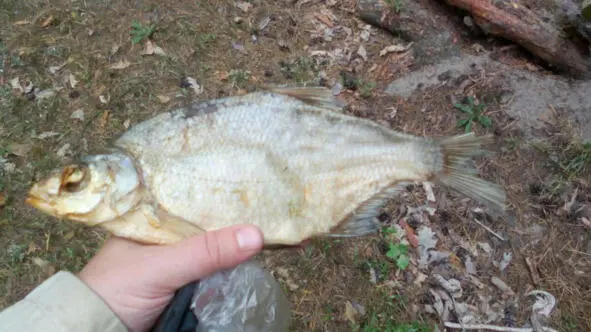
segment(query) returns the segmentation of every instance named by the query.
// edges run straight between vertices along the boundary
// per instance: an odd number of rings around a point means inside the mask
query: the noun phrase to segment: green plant
[[[402,11],[403,5],[403,0],[386,0],[386,3],[391,6],[393,10],[397,13],[399,13]]]
[[[250,72],[248,71],[237,69],[232,69],[228,74],[228,76],[233,86],[240,86],[244,83],[248,81],[250,77]]]
[[[591,169],[591,141],[577,144],[572,144],[561,151],[562,156],[558,156],[554,154],[549,155],[549,159],[551,166],[558,170],[567,180],[571,180]]]
[[[401,243],[389,243],[389,249],[386,254],[387,257],[395,261],[397,266],[399,270],[404,270],[408,267],[409,263],[408,248],[407,246]]]
[[[466,133],[470,132],[472,128],[472,122],[476,122],[480,123],[483,127],[488,128],[491,126],[492,122],[490,118],[481,114],[486,106],[484,103],[480,103],[477,105],[475,105],[473,96],[467,97],[468,104],[463,104],[457,103],[453,106],[463,112],[468,114],[468,118],[464,119],[460,119],[458,122],[458,127],[464,127]]]
[[[145,26],[140,23],[136,21],[135,20],[132,24],[131,36],[132,36],[131,40],[133,44],[137,44],[141,42],[145,39],[147,39],[151,37],[151,36],[154,32],[156,28],[155,25]]]
[[[356,326],[352,329],[355,331],[368,332],[429,332],[433,330],[426,325],[418,322],[404,323],[398,323],[391,320],[388,320],[382,324],[380,324],[378,317],[374,312],[369,322],[368,321],[362,329]]]
[[[366,98],[370,97],[377,84],[374,82],[365,82],[361,81],[359,85],[360,87],[360,95],[365,98]]]

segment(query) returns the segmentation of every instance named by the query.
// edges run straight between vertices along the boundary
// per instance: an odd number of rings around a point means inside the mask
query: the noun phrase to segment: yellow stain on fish
[[[476,171],[463,165],[467,159],[483,154],[482,144],[492,142],[492,137],[467,134],[444,138],[419,137],[397,132],[368,120],[341,114],[329,89],[313,88],[280,88],[198,103],[160,114],[134,126],[115,141],[110,152],[83,157],[79,163],[61,168],[31,188],[27,202],[38,209],[55,217],[103,227],[116,235],[146,243],[170,244],[193,235],[241,223],[253,223],[261,228],[267,245],[293,245],[317,236],[361,236],[374,233],[381,227],[377,218],[385,204],[411,181],[437,182],[492,208],[504,210],[505,194],[500,186],[477,177]]]

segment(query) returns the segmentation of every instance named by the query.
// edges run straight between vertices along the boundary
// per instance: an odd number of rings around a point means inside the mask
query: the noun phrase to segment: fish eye
[[[81,164],[74,165],[69,165],[64,168],[61,175],[60,188],[60,192],[64,191],[70,193],[74,193],[79,191],[85,188],[88,182],[90,175],[89,169],[87,165]]]

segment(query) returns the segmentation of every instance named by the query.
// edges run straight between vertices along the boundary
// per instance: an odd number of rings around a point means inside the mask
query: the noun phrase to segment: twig
[[[450,328],[479,330],[483,329],[495,331],[512,332],[532,332],[535,330],[532,328],[518,328],[498,326],[482,324],[464,324],[449,322],[445,322],[444,325]],[[559,332],[547,327],[543,327],[542,330],[546,332]]]
[[[481,226],[490,233],[502,241],[506,241],[505,240],[502,236],[495,232],[491,229],[476,219],[474,219],[475,222]]]

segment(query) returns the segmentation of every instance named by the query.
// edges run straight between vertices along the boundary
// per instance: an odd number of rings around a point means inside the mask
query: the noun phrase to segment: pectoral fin
[[[369,235],[379,231],[381,224],[378,218],[388,201],[395,196],[404,190],[409,183],[405,182],[399,182],[383,190],[366,201],[360,206],[337,226],[331,230],[327,237],[355,237]]]
[[[131,212],[123,216],[119,219],[101,224],[101,226],[113,234],[117,236],[129,239],[146,244],[154,244],[167,245],[177,243],[189,237],[202,234],[206,231],[180,218],[173,216],[162,210],[155,210],[150,206],[143,206],[138,209]]]
[[[345,106],[345,102],[333,95],[332,90],[322,87],[307,87],[271,87],[267,88],[269,91],[290,96],[300,100],[311,105],[328,108],[329,109],[338,110]]]

